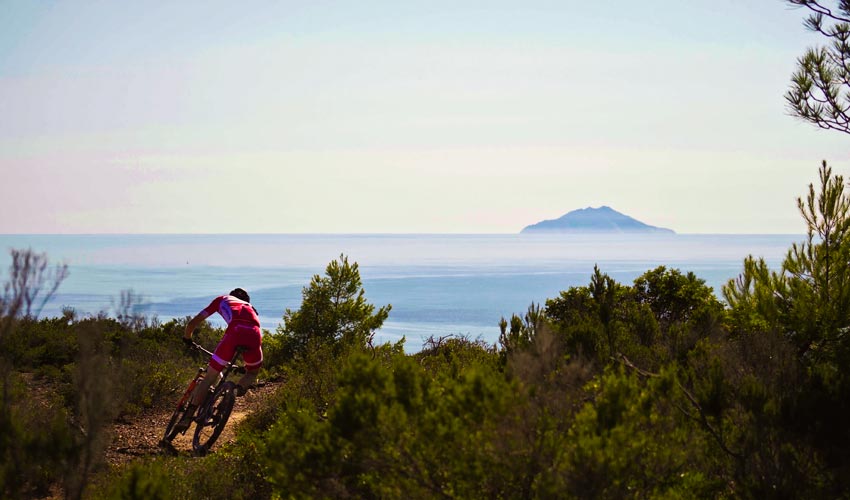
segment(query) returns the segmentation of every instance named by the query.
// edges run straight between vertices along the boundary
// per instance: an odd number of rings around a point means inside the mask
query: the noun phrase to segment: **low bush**
[[[181,457],[164,457],[136,463],[102,480],[98,487],[89,492],[89,496],[94,500],[125,499],[154,500],[167,500],[178,498],[264,499],[272,497],[272,493],[259,462],[258,447],[248,437],[233,445],[222,447],[206,457],[187,460]]]

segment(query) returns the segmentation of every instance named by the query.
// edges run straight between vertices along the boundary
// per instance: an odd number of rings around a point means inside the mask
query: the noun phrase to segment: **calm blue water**
[[[377,306],[393,304],[389,319],[376,337],[381,341],[394,341],[405,335],[407,351],[416,351],[430,335],[466,334],[492,343],[497,340],[499,318],[524,312],[531,302],[543,302],[569,287],[588,284],[594,264],[622,283],[629,283],[640,274],[659,265],[695,272],[719,293],[721,285],[739,274],[743,259],[750,254],[763,257],[776,268],[792,243],[804,239],[798,235],[656,235],[652,236],[546,235],[0,235],[0,249],[28,248],[47,253],[52,262],[67,262],[71,272],[53,301],[46,306],[41,316],[58,315],[63,306],[71,306],[83,315],[112,310],[122,290],[132,290],[143,297],[142,311],[164,319],[194,315],[214,297],[239,285],[250,292],[265,328],[276,329],[286,308],[299,308],[302,289],[314,274],[323,274],[326,264],[344,254],[359,264],[367,299]],[[10,261],[7,251],[0,255],[0,267],[5,270]]]

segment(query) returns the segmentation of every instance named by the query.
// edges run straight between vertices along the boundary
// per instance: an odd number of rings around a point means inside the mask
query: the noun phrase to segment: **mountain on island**
[[[542,221],[524,228],[520,233],[614,233],[645,234],[649,233],[662,234],[674,234],[673,230],[653,226],[646,224],[606,206],[602,206],[598,208],[589,208],[574,210],[557,219]]]

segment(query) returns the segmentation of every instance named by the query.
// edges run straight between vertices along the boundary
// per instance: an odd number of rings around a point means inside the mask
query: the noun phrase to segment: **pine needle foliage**
[[[788,0],[789,4],[807,9],[812,13],[803,21],[806,28],[825,37],[828,45],[808,49],[797,61],[797,69],[791,76],[791,87],[784,96],[792,115],[824,129],[831,129],[850,134],[850,0],[840,0],[836,2],[828,2],[821,0]]]

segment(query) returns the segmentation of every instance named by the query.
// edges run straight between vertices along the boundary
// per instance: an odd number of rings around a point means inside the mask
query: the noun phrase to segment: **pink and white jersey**
[[[259,327],[260,323],[259,319],[255,310],[251,304],[230,295],[222,295],[214,299],[204,310],[209,316],[218,312],[229,326],[233,322]]]

